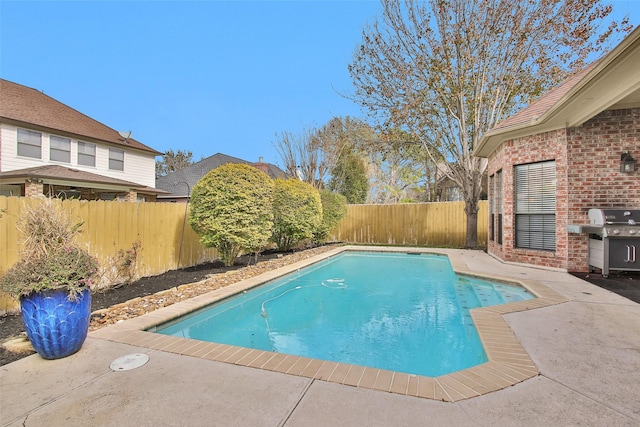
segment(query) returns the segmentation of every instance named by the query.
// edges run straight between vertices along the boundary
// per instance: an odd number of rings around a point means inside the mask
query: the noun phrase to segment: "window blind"
[[[556,201],[556,175],[555,160],[515,166],[515,179],[516,247],[554,251],[556,243],[555,225]]]
[[[124,151],[122,150],[109,148],[109,169],[115,170],[119,170],[124,171]]]
[[[95,166],[95,160],[96,148],[95,144],[92,144],[79,141],[77,145],[78,147],[78,164],[88,166]]]
[[[41,133],[24,129],[17,129],[17,152],[19,156],[29,157],[34,158],[41,158],[41,141],[42,135]]]
[[[555,161],[523,165],[519,165],[515,167],[516,195],[516,214],[523,213],[531,214],[534,213],[555,213],[556,205],[556,176]]]
[[[71,143],[70,139],[51,135],[50,138],[50,160],[55,161],[70,163],[70,151]]]

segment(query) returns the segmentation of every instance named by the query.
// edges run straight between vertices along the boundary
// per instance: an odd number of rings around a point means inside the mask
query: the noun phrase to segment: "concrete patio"
[[[640,426],[640,305],[565,273],[503,264],[481,251],[458,251],[467,268],[476,273],[539,281],[567,298],[568,302],[547,307],[507,314],[504,318],[540,371],[540,375],[508,388],[481,396],[452,403],[377,391],[148,349],[105,340],[92,332],[79,353],[61,360],[47,361],[33,355],[0,368],[0,425],[5,426],[109,426],[113,425],[194,426],[341,426],[368,425],[420,426],[431,425],[486,426],[590,425],[595,426]],[[151,360],[140,368],[121,372],[112,371],[109,366],[116,358],[133,353],[146,353]]]

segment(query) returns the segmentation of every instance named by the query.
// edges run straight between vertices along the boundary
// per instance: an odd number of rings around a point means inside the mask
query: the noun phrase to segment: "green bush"
[[[349,204],[361,204],[366,203],[369,186],[369,182],[366,173],[366,166],[363,159],[356,153],[345,149],[339,156],[336,165],[331,172],[332,176],[328,184],[328,188],[345,196]]]
[[[314,233],[320,225],[322,220],[322,206],[319,192],[309,184],[295,179],[279,179],[275,181],[273,201],[274,222],[272,240],[280,250],[289,250],[302,241],[313,238]]]
[[[209,172],[195,185],[192,192],[189,222],[194,231],[200,235],[200,241],[205,247],[216,247],[225,266],[231,266],[241,251],[256,252],[266,245],[271,234],[273,216],[272,205],[273,181],[264,173],[254,167],[243,164],[226,164]]]
[[[347,212],[347,200],[345,196],[326,189],[321,189],[320,194],[323,214],[321,223],[314,233],[314,241],[317,243],[325,242],[329,234],[344,217]]]

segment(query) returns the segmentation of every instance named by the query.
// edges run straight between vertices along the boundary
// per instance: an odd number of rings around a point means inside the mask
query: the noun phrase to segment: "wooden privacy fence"
[[[103,268],[112,270],[124,261],[123,256],[136,245],[138,246],[136,263],[132,272],[133,277],[150,276],[181,267],[196,265],[205,261],[218,258],[217,251],[202,246],[197,235],[185,220],[187,205],[167,203],[137,203],[106,201],[59,200],[54,198],[53,202],[69,215],[73,222],[84,221],[81,231],[75,239],[97,258]],[[18,221],[27,206],[43,202],[35,198],[0,197],[0,275],[20,259],[20,243],[23,237],[17,226]]]
[[[466,215],[464,211],[464,202],[440,202],[434,203],[383,205],[349,205],[346,216],[332,233],[333,238],[338,241],[362,244],[379,244],[462,247],[466,244]],[[487,246],[487,202],[482,200],[479,204],[478,221],[478,245]]]
[[[196,265],[206,261],[218,259],[217,251],[200,245],[198,236],[187,223],[188,206],[184,204],[64,200],[53,199],[53,202],[69,215],[74,222],[85,221],[81,231],[76,240],[98,259],[103,271],[102,282],[108,284],[118,278],[118,267],[126,262],[127,252],[138,246],[137,254],[129,272],[131,279],[159,274],[169,270]],[[466,236],[466,219],[463,202],[444,202],[440,203],[385,205],[349,205],[347,214],[330,237],[335,241],[364,244],[381,244],[464,247]],[[0,197],[0,276],[20,258],[20,243],[23,237],[17,227],[18,220],[28,206],[43,202],[37,198]],[[486,245],[487,235],[487,202],[481,202],[478,217],[478,245]],[[0,295],[0,312],[7,311],[7,301]]]

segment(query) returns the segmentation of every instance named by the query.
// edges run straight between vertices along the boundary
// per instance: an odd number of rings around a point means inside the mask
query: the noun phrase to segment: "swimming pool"
[[[275,352],[433,377],[461,370],[486,362],[487,358],[469,312],[473,308],[525,300],[534,298],[526,289],[455,274],[447,256],[430,254],[411,254],[347,251],[303,269],[153,329],[158,333]]]

